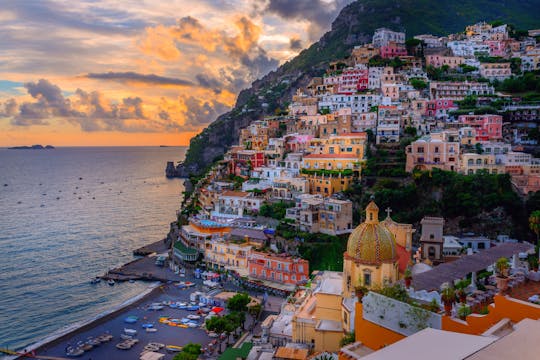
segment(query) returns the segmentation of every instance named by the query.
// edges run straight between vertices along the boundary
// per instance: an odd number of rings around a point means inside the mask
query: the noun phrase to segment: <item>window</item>
[[[428,257],[433,258],[431,257],[435,257],[435,253],[436,251],[434,246],[429,246],[428,249]]]
[[[418,148],[417,152],[420,153],[424,153],[424,147],[418,147]]]
[[[364,272],[364,286],[368,287],[371,286],[371,274],[368,272]]]

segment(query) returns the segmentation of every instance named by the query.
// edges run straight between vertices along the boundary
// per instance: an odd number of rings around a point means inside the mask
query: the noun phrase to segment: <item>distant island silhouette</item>
[[[37,144],[39,145],[25,146],[20,146],[10,147],[7,149],[24,150],[36,150],[51,149],[55,149],[55,147],[51,145],[48,145],[44,146]]]

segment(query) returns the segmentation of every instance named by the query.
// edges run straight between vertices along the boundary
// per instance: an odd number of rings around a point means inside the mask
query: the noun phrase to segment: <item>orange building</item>
[[[251,278],[292,285],[304,284],[308,279],[309,275],[309,262],[306,260],[289,256],[285,254],[273,254],[253,251],[251,254],[248,262],[249,266],[249,275]]]

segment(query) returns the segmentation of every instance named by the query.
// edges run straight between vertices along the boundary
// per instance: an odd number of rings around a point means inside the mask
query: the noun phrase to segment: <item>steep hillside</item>
[[[457,2],[452,0],[443,0],[436,2],[428,0],[359,0],[345,7],[332,24],[332,29],[323,36],[320,40],[304,50],[296,57],[279,68],[253,83],[251,88],[240,92],[234,110],[220,116],[200,134],[191,140],[184,164],[178,168],[178,175],[183,176],[200,173],[217,158],[224,153],[229,146],[237,141],[239,130],[265,114],[273,114],[276,108],[285,106],[296,88],[306,84],[311,76],[320,75],[328,62],[346,56],[354,45],[370,41],[372,35],[375,29],[383,26],[396,30],[406,30],[408,37],[423,33],[430,33],[440,35],[462,31],[466,25],[483,20],[488,21],[499,20],[513,24],[520,29],[540,28],[540,18],[538,14],[540,7],[540,0],[469,0]]]

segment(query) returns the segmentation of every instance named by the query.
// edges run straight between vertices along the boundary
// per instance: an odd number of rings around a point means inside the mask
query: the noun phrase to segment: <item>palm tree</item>
[[[537,240],[537,249],[540,244],[539,245],[540,233],[540,210],[534,210],[530,215],[528,221],[529,219],[529,228],[536,234]],[[537,251],[538,253],[538,248]]]

